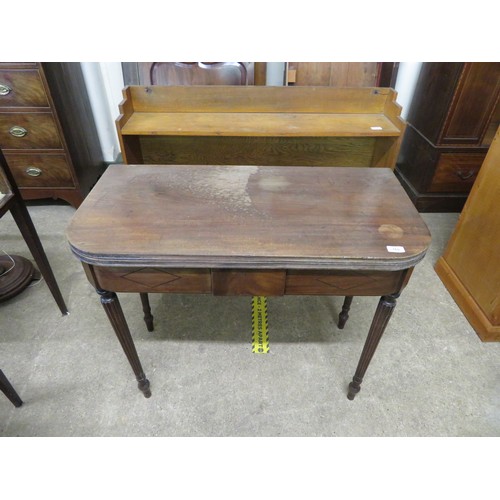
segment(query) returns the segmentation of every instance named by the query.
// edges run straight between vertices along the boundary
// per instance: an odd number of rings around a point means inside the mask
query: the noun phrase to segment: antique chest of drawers
[[[81,68],[79,63],[0,63],[0,147],[3,151],[24,199],[52,198],[65,200],[73,206],[78,207],[105,167],[95,124]]]

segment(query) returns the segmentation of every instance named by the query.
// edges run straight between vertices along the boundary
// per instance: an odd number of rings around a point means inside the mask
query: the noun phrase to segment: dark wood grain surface
[[[73,251],[85,263],[106,266],[135,265],[142,266],[232,268],[344,269],[399,270],[411,267],[423,258],[431,238],[427,228],[390,169],[305,167],[211,166],[157,166],[118,165],[109,167],[75,215],[68,229],[68,238]],[[404,253],[390,253],[388,246],[404,247]]]

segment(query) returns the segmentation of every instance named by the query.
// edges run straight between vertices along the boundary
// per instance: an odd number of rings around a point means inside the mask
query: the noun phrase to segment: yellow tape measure
[[[260,296],[254,296],[252,299],[252,353],[269,353],[269,348],[268,326],[267,317],[267,301],[266,297]]]

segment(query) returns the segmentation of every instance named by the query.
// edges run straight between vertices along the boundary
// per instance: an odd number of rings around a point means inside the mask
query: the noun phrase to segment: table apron
[[[409,278],[408,270],[386,271],[324,270],[273,270],[251,269],[218,269],[130,267],[112,267],[94,266],[83,263],[89,281],[97,288],[117,292],[148,293],[180,293],[193,294],[278,296],[287,295],[338,295],[379,296],[400,292]]]

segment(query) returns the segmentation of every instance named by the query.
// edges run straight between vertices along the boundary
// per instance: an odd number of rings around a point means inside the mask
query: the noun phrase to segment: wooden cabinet
[[[407,119],[408,124],[402,144],[395,173],[420,212],[440,212],[461,211],[500,121],[499,93],[500,89],[500,63],[458,63],[424,63],[417,84]]]
[[[77,208],[104,169],[102,153],[83,77],[79,63],[0,63],[0,145],[24,199],[61,198]]]
[[[124,91],[124,100],[121,104],[117,126],[124,162],[131,164],[169,164],[315,166],[394,167],[405,123],[400,117],[400,106],[395,102],[396,94],[391,88],[361,88],[241,86],[129,86]]]
[[[436,271],[447,288],[479,336],[484,341],[500,341],[500,268],[499,263],[500,245],[500,129],[499,129],[483,164],[452,236],[443,255],[436,264]]]

